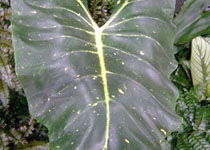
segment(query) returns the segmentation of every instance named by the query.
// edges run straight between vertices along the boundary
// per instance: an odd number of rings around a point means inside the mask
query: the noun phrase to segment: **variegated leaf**
[[[196,86],[200,85],[205,87],[207,96],[210,96],[210,58],[210,38],[196,37],[198,38],[193,39],[192,44],[191,61],[191,72],[193,81],[193,85]]]

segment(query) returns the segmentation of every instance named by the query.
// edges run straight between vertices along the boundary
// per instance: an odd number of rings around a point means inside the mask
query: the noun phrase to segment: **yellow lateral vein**
[[[109,26],[109,25],[120,13],[129,3],[128,0],[124,0],[126,1],[124,2],[119,10],[106,22],[105,25],[102,26],[103,30],[104,29]]]
[[[104,95],[106,107],[106,119],[107,119],[106,123],[105,140],[103,147],[103,150],[107,150],[108,148],[109,133],[110,127],[110,98],[108,89],[107,72],[105,64],[104,53],[103,48],[102,37],[102,33],[105,28],[113,21],[122,10],[128,3],[128,0],[126,0],[119,10],[117,11],[113,17],[109,20],[108,21],[105,25],[100,28],[96,24],[92,19],[90,15],[84,6],[81,2],[81,0],[78,0],[78,1],[85,11],[92,22],[95,30],[95,36],[97,51],[98,53],[101,70],[101,75],[104,91]]]
[[[139,2],[144,2],[146,0],[136,0],[128,2],[128,4]]]
[[[112,28],[116,26],[127,22],[132,21],[136,19],[150,19],[163,22],[166,23],[165,21],[158,18],[146,16],[139,16],[135,17],[129,18],[125,20],[124,20],[112,25],[111,25],[106,28]]]
[[[107,109],[106,116],[107,120],[106,125],[105,138],[105,142],[103,148],[103,150],[107,150],[108,148],[109,131],[110,125],[110,109],[109,102],[110,98],[109,96],[108,85],[106,73],[106,68],[105,64],[103,48],[102,37],[102,28],[95,28],[96,39],[96,43],[98,52],[99,59],[101,70],[101,76],[103,84],[104,90],[104,94],[106,106],[106,111]]]
[[[27,2],[26,3],[28,4],[35,7],[46,9],[59,9],[64,10],[76,15],[78,17],[85,21],[91,28],[93,26],[87,21],[89,20],[87,20],[80,15],[80,14],[73,11],[67,8],[61,7],[53,7],[41,6],[37,5]]]
[[[92,35],[95,33],[87,30],[81,29],[83,28],[78,28],[73,26],[63,25],[55,25],[53,26],[44,26],[40,28],[44,29],[48,29],[59,28],[64,27],[65,28],[69,28],[81,31],[85,32]],[[28,25],[27,27],[29,27]]]
[[[87,44],[91,45],[95,47],[96,47],[96,45],[87,41],[80,38],[79,38],[72,36],[64,35],[60,35],[62,36],[52,37],[51,37],[47,39],[42,39],[38,40],[34,39],[27,39],[32,42],[45,41],[49,41],[59,39],[66,38],[70,38],[74,39],[79,40],[86,43]]]
[[[89,12],[82,2],[81,0],[77,0],[77,1],[83,9],[87,15],[91,22],[94,27],[98,27],[98,26],[92,18]]]
[[[56,94],[52,96],[57,96],[57,94],[61,94],[64,90],[69,88],[73,85],[71,85],[74,80],[81,81],[83,79],[97,77],[101,77],[101,75],[96,75],[98,74],[94,75],[96,74],[90,74],[92,75],[88,75],[77,77],[72,80],[61,89],[57,92],[56,93]]]

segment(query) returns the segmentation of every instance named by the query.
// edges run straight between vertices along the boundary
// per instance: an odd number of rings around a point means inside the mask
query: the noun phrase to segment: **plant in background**
[[[175,41],[176,49],[180,52],[176,55],[178,59],[180,64],[176,72],[172,75],[172,79],[176,84],[180,91],[180,96],[177,103],[176,111],[183,119],[182,131],[172,133],[172,137],[171,144],[173,150],[208,150],[210,147],[209,129],[210,125],[210,114],[209,103],[207,95],[208,75],[208,64],[209,48],[207,48],[208,43],[203,38],[199,37],[193,40],[192,45],[192,54],[190,64],[186,60],[190,60],[190,44],[185,44],[197,36],[202,35],[206,35],[210,34],[210,14],[208,6],[210,1],[200,0],[199,1],[193,0],[187,0],[179,13],[175,18],[174,21],[178,28],[177,35]],[[192,87],[191,77],[190,73],[192,73],[192,79],[194,87]]]
[[[191,55],[190,66],[194,88],[187,92],[181,92],[180,97],[178,100],[177,108],[177,112],[184,120],[183,126],[184,130],[179,133],[174,133],[175,138],[173,140],[177,142],[176,146],[175,146],[178,150],[183,149],[202,150],[206,150],[210,149],[210,132],[209,134],[210,126],[210,104],[208,100],[209,94],[209,88],[210,66],[210,45],[208,36],[207,38],[198,37],[192,40],[192,48]]]
[[[14,149],[18,149],[21,147],[20,149],[23,150],[28,147],[31,146],[30,148],[37,146],[37,147],[41,146],[39,144],[42,144],[43,147],[45,142],[45,149],[47,146],[49,150],[49,146],[46,143],[48,139],[46,135],[47,131],[44,127],[37,123],[37,121],[32,118],[28,113],[28,110],[26,101],[25,97],[19,95],[10,91],[10,98],[9,107],[4,107],[0,106],[0,148],[1,150]],[[34,145],[36,142],[38,144],[37,145]]]
[[[114,6],[114,1],[112,0],[87,0],[89,9],[92,16],[94,20],[98,25],[99,26],[100,26],[104,25],[109,18],[110,18],[111,12],[113,10]]]
[[[187,0],[181,9],[181,10],[178,15],[174,18],[174,23],[176,24],[177,28],[177,32],[175,40],[175,44],[178,45],[180,45],[189,42],[194,38],[200,35],[206,35],[210,34],[210,24],[209,26],[210,18],[210,11],[206,11],[209,5],[210,5],[208,0]]]
[[[11,9],[9,6],[9,2],[2,3],[1,1],[0,5],[2,6],[0,10],[1,15],[0,20],[0,25],[1,23],[0,29],[1,33],[0,31],[0,100],[4,107],[8,107],[9,99],[9,88],[16,91],[20,93],[22,93],[22,90],[18,82],[16,75],[12,66],[12,62],[11,60],[13,53],[12,43],[11,38],[11,29],[10,20],[9,22],[11,15]]]
[[[194,39],[193,39],[192,43],[191,62],[190,60],[191,66],[191,72],[194,86],[202,86],[204,90],[206,91],[202,94],[208,97],[210,97],[210,81],[209,83],[210,77],[210,38],[206,37],[207,38],[198,37]]]
[[[183,122],[182,126],[183,130],[180,132],[176,132],[172,133],[172,139],[171,143],[172,147],[172,150],[208,150],[210,147],[210,136],[209,132],[210,126],[210,111],[209,106],[210,108],[210,103],[207,101],[201,101],[200,103],[199,99],[200,95],[196,94],[201,90],[196,88],[184,92],[180,91],[180,96],[177,102],[177,106],[176,110],[179,115],[183,118]]]
[[[14,69],[13,50],[11,38],[11,26],[10,22],[11,16],[10,0],[1,0],[0,3],[0,150],[17,149],[24,150],[28,148],[33,149],[49,149],[49,145],[46,144],[47,138],[46,134],[47,132],[46,128],[45,128],[39,124],[29,115],[28,110],[27,103],[25,98],[21,87],[17,79]],[[40,144],[39,140],[43,140]]]
[[[179,71],[184,75],[177,74],[178,70],[176,72],[172,77],[176,84],[178,84],[180,95],[177,104],[176,112],[182,117],[184,121],[182,126],[183,130],[179,132],[172,133],[171,143],[173,150],[208,150],[210,147],[210,132],[209,134],[210,126],[210,115],[209,90],[209,75],[210,64],[209,66],[210,60],[210,46],[208,37],[198,37],[192,40],[191,53],[191,61],[183,60],[182,58],[178,58],[178,60],[182,60],[180,62],[186,62],[182,64],[184,65],[178,67]],[[185,75],[189,73],[189,68],[192,75],[193,87],[187,82],[191,76],[187,76]],[[186,65],[184,64],[188,64],[188,69],[182,70]],[[185,56],[182,54],[178,54],[178,56]],[[185,53],[185,50],[178,53]],[[186,55],[190,56],[190,52]],[[188,48],[187,52],[191,51]]]
[[[176,44],[182,44],[189,41],[194,37],[201,34],[209,32],[209,25],[205,25],[208,21],[210,13],[208,12],[202,13],[208,5],[208,0],[194,1],[187,1],[181,11],[177,16],[174,21],[177,26],[177,32],[173,24],[174,2],[165,0],[138,1],[115,1],[113,13],[107,22],[100,29],[96,24],[89,13],[86,1],[77,0],[68,3],[47,1],[29,1],[21,0],[19,1],[13,0],[13,37],[16,54],[16,63],[18,76],[24,87],[28,100],[31,112],[37,119],[48,127],[50,140],[52,149],[168,149],[168,145],[163,138],[178,127],[180,120],[173,111],[174,106],[177,95],[177,91],[169,81],[169,76],[176,66],[173,49],[175,34],[177,33],[176,40]],[[191,16],[194,20],[188,20],[191,9],[200,10]]]

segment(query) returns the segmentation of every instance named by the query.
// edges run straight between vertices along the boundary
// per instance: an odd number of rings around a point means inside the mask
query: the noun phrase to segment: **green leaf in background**
[[[179,127],[181,120],[174,111],[175,107],[175,102],[178,95],[177,90],[168,78],[177,65],[174,58],[173,45],[175,34],[175,29],[172,22],[175,4],[173,0],[119,0],[110,19],[100,29],[95,23],[89,13],[86,0],[12,0],[13,11],[13,20],[12,25],[16,64],[16,71],[25,91],[29,103],[30,111],[35,118],[48,127],[49,131],[50,144],[52,149],[67,150],[161,150],[168,150],[164,137]]]
[[[44,142],[34,141],[29,144],[22,145],[17,148],[19,150],[50,150],[49,144]]]
[[[3,106],[6,107],[8,106],[9,102],[9,90],[8,83],[12,82],[11,81],[9,77],[10,69],[8,65],[9,60],[8,60],[7,56],[6,58],[1,50],[0,52],[0,100]],[[11,82],[8,82],[9,81]]]
[[[178,150],[209,150],[210,148],[210,146],[208,140],[206,140],[205,134],[201,132],[195,131],[194,132],[193,131],[189,137],[189,133],[184,133],[178,138],[177,147]]]
[[[0,98],[1,102],[4,107],[7,107],[9,102],[9,89],[5,82],[1,80],[0,81]]]
[[[206,90],[206,95],[209,96],[210,96],[210,81],[209,83],[210,77],[210,38],[206,38],[198,37],[194,39],[193,38],[192,44],[191,61],[191,71],[193,83],[194,86],[199,86],[197,85],[205,86]]]
[[[181,92],[177,102],[176,112],[181,116],[183,117],[183,122],[182,127],[183,125],[183,130],[179,132],[174,132],[172,135],[175,137],[172,145],[172,149],[175,150],[209,150],[210,146],[209,136],[210,122],[210,110],[209,108],[210,104],[207,100],[199,101],[199,99],[200,95],[196,94],[202,89],[196,88],[191,88],[189,91]]]
[[[177,31],[176,39],[175,40],[175,44],[183,44],[190,41],[191,40],[197,36],[204,34],[209,34],[210,32],[210,11],[204,13],[205,9],[207,8],[210,3],[210,1],[208,0],[187,0],[183,6],[177,17],[174,20],[174,21],[178,28]]]

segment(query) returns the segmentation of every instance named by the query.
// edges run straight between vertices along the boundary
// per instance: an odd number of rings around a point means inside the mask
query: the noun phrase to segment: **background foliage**
[[[26,149],[29,147],[31,149],[40,147],[42,149],[50,148],[44,143],[48,141],[47,134],[47,129],[40,124],[35,121],[29,114],[27,102],[22,89],[17,79],[14,69],[15,66],[14,63],[13,51],[11,37],[11,24],[10,26],[11,13],[10,0],[1,0],[0,3],[0,101],[0,150],[15,149]]]
[[[49,149],[47,133],[47,129],[33,119],[29,114],[27,102],[22,89],[18,81],[14,71],[13,48],[12,49],[10,18],[11,16],[10,0],[0,0],[0,101],[0,150],[15,149]],[[208,98],[201,101],[199,101],[202,88],[193,88],[190,70],[186,62],[190,60],[191,48],[190,43],[185,45],[184,44],[184,49],[176,54],[176,58],[179,63],[178,67],[171,76],[171,79],[179,90],[180,96],[177,102],[176,112],[182,117],[184,121],[182,126],[183,130],[180,132],[173,132],[168,139],[172,144],[171,150],[206,150],[210,149],[210,103]],[[108,20],[115,4],[115,0],[88,0],[89,9],[95,21],[101,26]],[[176,4],[176,9],[174,15],[175,17],[180,10],[185,0],[178,0]],[[209,7],[205,10],[208,11]]]

